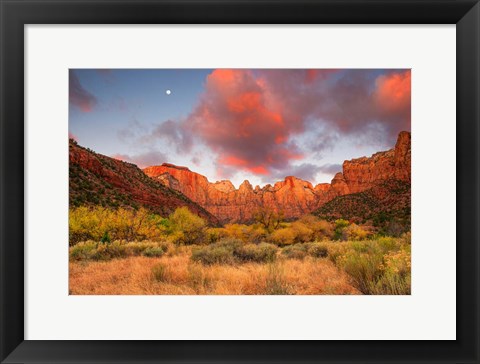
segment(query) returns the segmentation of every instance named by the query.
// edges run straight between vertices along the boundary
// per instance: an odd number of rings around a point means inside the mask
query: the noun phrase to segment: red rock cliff
[[[178,192],[165,187],[165,182],[163,184],[157,183],[146,176],[136,165],[118,160],[99,154],[80,146],[72,140],[69,143],[69,197],[71,206],[88,205],[98,205],[130,207],[143,206],[164,216],[173,212],[176,208],[185,206],[195,213],[214,225],[218,224],[218,219],[197,203],[192,201]],[[173,189],[178,190],[177,186]]]
[[[244,181],[237,190],[230,181],[209,182],[207,178],[184,167],[180,167],[170,164],[145,168],[144,172],[149,176],[160,181],[165,185],[182,193],[199,204],[222,221],[240,222],[251,220],[256,210],[262,207],[284,212],[286,218],[294,218],[310,212],[336,197],[342,195],[359,192],[369,189],[379,182],[390,179],[398,179],[410,182],[410,132],[403,132],[399,134],[395,148],[388,151],[377,153],[370,157],[365,157],[343,162],[343,173],[337,173],[330,184],[324,183],[312,187],[311,183],[292,176],[286,177],[284,181],[277,182],[273,186],[267,185],[262,188],[256,185],[255,190],[248,181]]]
[[[369,157],[364,157],[343,162],[343,174],[350,193],[354,193],[363,191],[372,187],[380,181],[384,181],[390,179],[396,179],[410,182],[411,174],[411,134],[408,132],[401,132],[398,137],[395,148],[384,152],[379,152]]]

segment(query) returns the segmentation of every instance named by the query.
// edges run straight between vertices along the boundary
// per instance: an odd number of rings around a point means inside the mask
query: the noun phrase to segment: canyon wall
[[[401,132],[393,149],[375,154],[370,157],[364,157],[343,162],[343,172],[337,173],[330,183],[324,183],[313,186],[310,182],[291,176],[286,177],[284,181],[277,182],[273,186],[268,184],[262,188],[253,186],[246,179],[237,190],[230,181],[226,180],[212,183],[205,176],[191,171],[187,168],[165,163],[160,166],[147,167],[143,171],[149,176],[159,181],[166,186],[182,193],[200,205],[223,222],[246,222],[252,220],[254,213],[261,207],[283,212],[286,218],[295,218],[312,211],[338,196],[364,191],[371,188],[382,181],[394,179],[410,182],[411,136],[409,132]]]

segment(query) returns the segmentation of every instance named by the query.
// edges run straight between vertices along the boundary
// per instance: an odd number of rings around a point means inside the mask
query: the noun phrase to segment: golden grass
[[[309,257],[303,260],[289,259],[279,259],[274,263],[251,263],[235,265],[218,265],[206,266],[190,261],[190,248],[178,250],[178,255],[168,255],[160,258],[136,257],[106,261],[70,262],[69,267],[70,271],[69,284],[70,294],[80,295],[241,295],[283,294],[314,295],[328,294],[332,295],[361,294],[358,290],[351,285],[348,276],[327,259],[317,259]]]

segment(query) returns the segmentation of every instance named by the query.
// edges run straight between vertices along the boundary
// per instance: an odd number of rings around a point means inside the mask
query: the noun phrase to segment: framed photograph
[[[477,1],[299,1],[266,2],[150,1],[2,1],[1,185],[1,363],[60,362],[325,362],[479,363],[479,151],[480,6]]]

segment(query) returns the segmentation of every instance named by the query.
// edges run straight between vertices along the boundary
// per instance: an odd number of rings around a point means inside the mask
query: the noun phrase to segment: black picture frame
[[[278,362],[361,363],[369,362],[398,363],[479,363],[479,148],[480,6],[477,0],[391,0],[352,0],[332,1],[282,0],[278,1],[152,0],[75,0],[0,0],[1,26],[1,82],[0,127],[1,149],[0,168],[0,249],[1,267],[0,358],[2,363],[57,363],[202,362],[259,363]],[[175,23],[316,24],[456,24],[457,98],[456,140],[457,164],[457,298],[457,341],[182,341],[24,341],[24,111],[24,25],[29,24],[58,24],[140,24]]]

